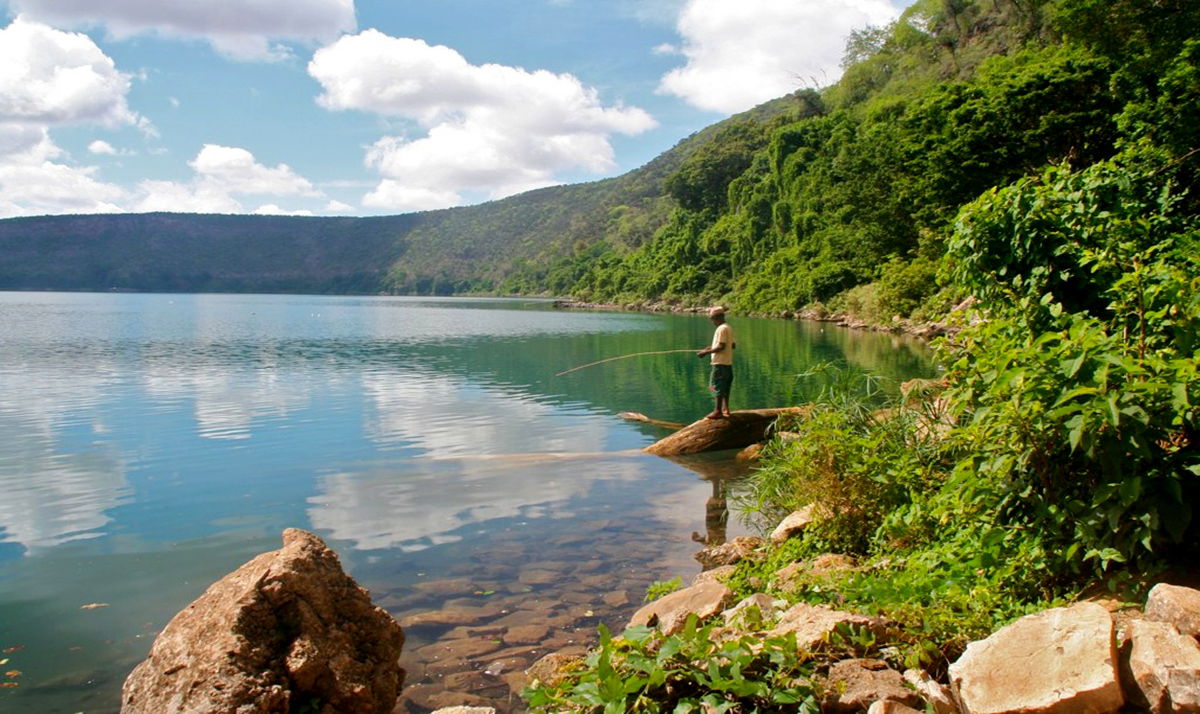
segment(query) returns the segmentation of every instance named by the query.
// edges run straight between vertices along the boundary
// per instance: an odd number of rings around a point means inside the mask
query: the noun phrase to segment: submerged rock
[[[400,627],[387,612],[372,605],[368,594],[343,571],[336,555],[317,536],[295,528],[283,532],[284,548],[258,556],[214,584],[168,623],[155,641],[148,656],[126,679],[122,692],[122,714],[265,712],[309,711],[331,714],[340,712],[385,713],[393,709],[404,674],[397,664],[404,638]]]

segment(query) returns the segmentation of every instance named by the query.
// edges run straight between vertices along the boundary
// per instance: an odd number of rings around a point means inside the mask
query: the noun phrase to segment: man
[[[736,345],[732,329],[725,321],[725,309],[719,306],[708,309],[708,317],[716,327],[710,347],[699,350],[696,355],[701,358],[711,354],[712,371],[710,381],[710,387],[715,396],[715,407],[713,412],[705,416],[706,419],[718,419],[730,417],[729,396],[733,378],[733,351]]]

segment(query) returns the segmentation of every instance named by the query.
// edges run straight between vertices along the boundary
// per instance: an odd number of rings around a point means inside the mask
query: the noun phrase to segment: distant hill
[[[723,122],[692,135],[644,166],[619,177],[590,183],[550,187],[479,205],[395,216],[354,218],[154,213],[44,216],[0,219],[0,290],[104,290],[206,292],[257,292],[446,294],[495,291],[505,277],[558,256],[575,254],[603,239],[633,248],[647,242],[666,220],[673,205],[664,189],[664,182],[689,157],[720,133]],[[728,121],[767,122],[786,113],[798,100],[784,96]]]

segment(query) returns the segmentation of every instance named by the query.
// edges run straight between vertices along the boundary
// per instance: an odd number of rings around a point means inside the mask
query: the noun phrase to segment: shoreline
[[[748,317],[826,323],[852,330],[872,332],[880,332],[909,336],[926,341],[956,333],[961,328],[942,322],[914,322],[896,317],[890,325],[874,324],[848,314],[824,313],[812,309],[795,312],[787,311],[780,313],[744,313]],[[555,309],[589,310],[612,312],[666,313],[683,314],[704,314],[708,306],[686,306],[663,302],[618,304],[614,303],[599,303],[566,299],[555,299],[552,304]],[[959,305],[953,312],[960,311],[966,307]]]

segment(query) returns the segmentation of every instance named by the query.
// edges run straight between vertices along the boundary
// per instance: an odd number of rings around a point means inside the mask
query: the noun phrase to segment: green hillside
[[[777,122],[802,102],[795,97],[784,97],[696,133],[639,169],[609,180],[543,189],[480,205],[389,217],[341,218],[176,214],[70,215],[0,220],[0,289],[282,292],[440,294],[494,292],[505,278],[557,260],[562,255],[585,255],[596,242],[630,251],[650,241],[668,218],[675,205],[662,187],[697,150],[722,137],[725,124]],[[543,277],[534,284],[527,280],[508,285],[509,292],[564,290],[574,281],[559,276],[551,283]]]
[[[1153,144],[1167,162],[1196,146],[1194,41],[1188,34],[1197,6],[1183,1],[1096,3],[1079,0],[920,0],[894,26],[857,32],[847,46],[844,78],[823,92],[806,94],[804,112],[770,124],[737,117],[724,123],[712,140],[689,155],[664,183],[674,208],[652,240],[636,248],[610,235],[603,243],[510,279],[508,287],[571,293],[583,299],[614,301],[727,302],[745,311],[774,314],[833,307],[876,320],[943,311],[952,295],[938,293],[935,276],[958,210],[984,192],[1055,166],[1088,167],[1137,142]],[[1188,166],[1178,177],[1190,184],[1194,171]],[[565,286],[561,275],[579,276]]]

